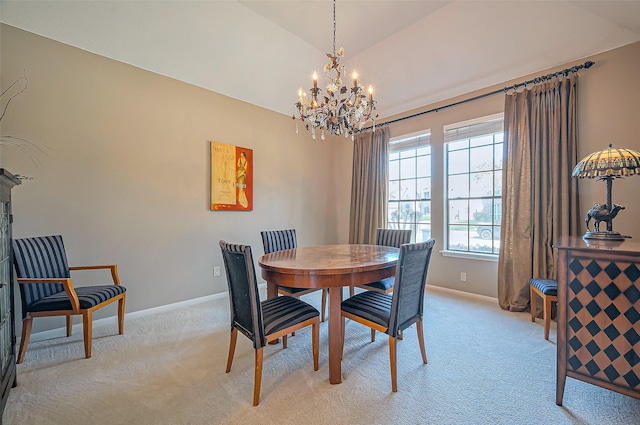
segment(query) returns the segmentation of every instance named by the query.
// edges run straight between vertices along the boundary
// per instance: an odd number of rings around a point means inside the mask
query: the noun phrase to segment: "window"
[[[501,214],[503,139],[503,114],[498,114],[476,120],[445,126],[444,130],[446,173],[446,193],[445,198],[446,206],[446,232],[447,250],[474,253],[498,254],[499,248]]]
[[[390,140],[388,196],[388,227],[398,229],[412,229],[412,241],[420,242],[431,238],[431,160],[430,131],[418,133]]]

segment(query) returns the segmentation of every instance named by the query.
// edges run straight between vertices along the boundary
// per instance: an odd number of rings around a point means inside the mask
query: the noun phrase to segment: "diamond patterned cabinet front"
[[[567,238],[554,245],[558,250],[558,370],[556,394],[556,403],[561,406],[565,381],[567,376],[640,399],[640,244],[629,241],[619,242],[614,245],[609,242],[586,242],[580,238]]]

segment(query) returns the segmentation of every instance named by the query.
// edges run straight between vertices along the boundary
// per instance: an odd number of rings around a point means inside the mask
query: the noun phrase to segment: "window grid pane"
[[[393,145],[394,154],[389,157],[388,205],[387,210],[388,228],[399,229],[412,229],[412,241],[419,242],[429,239],[431,234],[431,149],[428,143],[430,134],[426,133],[416,137],[408,138],[405,149],[402,148],[402,141]],[[415,146],[416,140],[420,140],[421,146]]]
[[[464,128],[468,138],[450,139],[445,143],[446,177],[446,236],[447,250],[497,255],[499,251],[501,214],[503,131],[498,131],[494,126],[489,133],[478,133],[471,127]]]

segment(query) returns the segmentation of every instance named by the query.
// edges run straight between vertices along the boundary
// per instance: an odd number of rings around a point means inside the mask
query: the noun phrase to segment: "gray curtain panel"
[[[388,142],[390,133],[388,127],[378,127],[375,132],[368,131],[357,134],[354,141],[353,164],[351,195],[350,218],[349,243],[354,244],[374,244],[378,227],[386,227],[386,211],[389,151]]]
[[[556,254],[551,246],[560,236],[579,235],[580,218],[577,179],[570,176],[577,161],[577,96],[578,76],[574,74],[566,78],[537,85],[524,91],[507,94],[505,100],[504,126],[505,130],[505,147],[503,171],[503,205],[501,243],[498,268],[498,297],[501,308],[511,311],[525,311],[529,309],[529,281],[534,277],[556,279]]]

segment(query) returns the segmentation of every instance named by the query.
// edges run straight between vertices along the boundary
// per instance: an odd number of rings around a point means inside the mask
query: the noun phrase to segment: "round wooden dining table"
[[[267,282],[267,298],[278,296],[277,286],[285,286],[299,288],[329,288],[329,379],[331,384],[340,384],[342,379],[341,367],[342,333],[341,307],[343,287],[361,285],[394,276],[399,253],[399,249],[393,247],[374,245],[345,244],[308,247],[303,247],[275,252],[263,255],[258,262],[262,270],[261,275]]]

